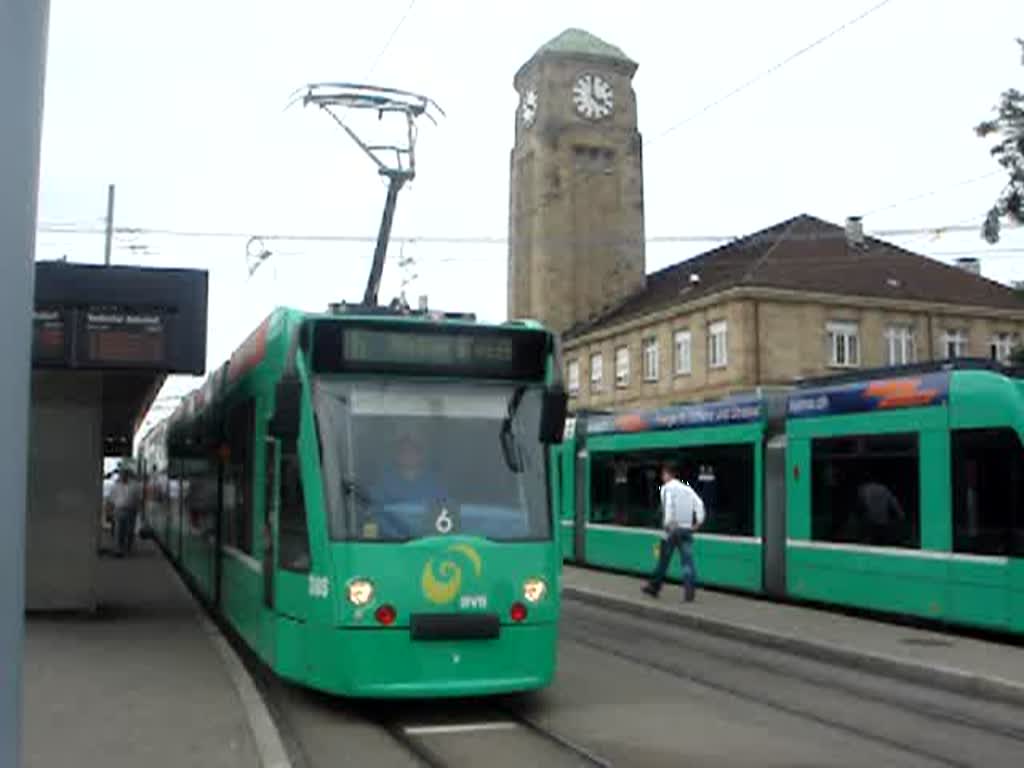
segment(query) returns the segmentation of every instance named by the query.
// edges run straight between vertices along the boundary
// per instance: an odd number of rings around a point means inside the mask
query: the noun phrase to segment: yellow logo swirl
[[[423,593],[428,600],[436,604],[444,604],[451,603],[459,593],[462,585],[463,572],[461,567],[452,557],[445,557],[435,567],[433,558],[427,560],[422,571],[421,582]],[[447,547],[446,554],[451,553],[462,555],[472,566],[475,575],[479,577],[482,572],[482,561],[477,551],[467,544],[460,543]]]

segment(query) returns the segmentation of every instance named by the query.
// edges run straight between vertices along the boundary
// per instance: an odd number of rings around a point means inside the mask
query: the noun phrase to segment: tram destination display
[[[158,312],[133,311],[120,308],[90,308],[81,314],[84,331],[84,358],[92,365],[155,365],[163,363],[166,356],[165,323],[163,317]]]
[[[64,312],[57,308],[48,308],[42,307],[36,309],[33,316],[33,330],[32,353],[33,360],[42,364],[62,364],[66,357],[66,346],[65,317]]]
[[[431,376],[463,376],[500,379],[538,379],[544,377],[547,334],[538,331],[483,328],[416,328],[349,326],[333,322],[321,322],[314,329],[314,367],[320,372],[384,372]]]

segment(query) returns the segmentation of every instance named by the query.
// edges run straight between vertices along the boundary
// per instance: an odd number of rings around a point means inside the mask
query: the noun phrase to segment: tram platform
[[[26,619],[23,722],[24,766],[82,766],[167,768],[185,766],[220,768],[268,766],[267,733],[261,732],[256,691],[244,669],[155,546],[141,541],[132,554],[122,559],[101,557],[98,569],[98,611],[88,614],[29,614]]]
[[[1024,705],[1024,642],[999,642],[966,635],[958,630],[932,629],[847,614],[815,607],[775,602],[753,596],[699,589],[695,603],[683,603],[681,586],[667,583],[658,600],[641,593],[644,578],[565,565],[561,590],[564,597],[701,630],[705,633],[742,640],[834,664],[904,679],[960,693],[967,693]]]

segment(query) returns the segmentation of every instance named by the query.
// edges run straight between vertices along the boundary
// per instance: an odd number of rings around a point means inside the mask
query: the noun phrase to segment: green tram
[[[552,514],[555,474],[549,471],[550,446],[562,440],[566,403],[555,338],[536,324],[481,325],[464,315],[400,314],[359,307],[323,315],[280,309],[271,314],[218,371],[140,442],[139,455],[144,474],[146,520],[160,544],[196,591],[270,668],[286,679],[327,692],[356,697],[421,697],[477,695],[542,688],[551,682],[555,666],[561,564]]]
[[[764,594],[777,598],[812,601],[1017,633],[1024,631],[1024,381],[1011,370],[985,361],[961,360],[862,372],[808,382],[787,393],[623,414],[580,414],[568,424],[557,458],[562,475],[562,549],[564,558],[589,566],[647,574],[656,565],[659,521],[657,468],[666,460],[681,464],[683,476],[704,498],[709,517],[695,541],[699,580],[704,584]],[[680,578],[678,561],[669,576]]]

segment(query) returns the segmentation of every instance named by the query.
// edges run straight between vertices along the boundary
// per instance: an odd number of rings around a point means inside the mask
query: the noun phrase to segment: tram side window
[[[666,463],[673,463],[680,469],[680,479],[689,484],[701,497],[705,505],[706,517],[701,532],[750,537],[754,531],[754,447],[749,444],[693,446],[668,450],[635,452],[610,455],[595,454],[591,468],[591,522],[659,529],[663,520],[660,505],[661,468]]]
[[[815,540],[878,546],[918,548],[920,543],[919,478],[919,450],[917,434],[887,434],[820,438],[812,440],[812,536]]]
[[[252,480],[253,404],[251,400],[231,410],[228,419],[228,436],[229,456],[224,472],[223,504],[224,508],[224,543],[249,554],[253,551],[253,531]]]
[[[218,478],[216,461],[210,458],[194,457],[184,460],[183,466],[188,482],[188,492],[185,497],[186,511],[186,524],[192,535],[201,537],[212,545],[216,534],[217,508],[217,488]]]
[[[590,522],[644,528],[659,528],[661,522],[658,490],[660,483],[658,475],[660,465],[669,459],[667,455],[654,452],[627,454],[593,454],[591,466]]]
[[[306,509],[301,481],[299,457],[294,439],[283,443],[281,447],[280,479],[279,538],[279,566],[286,570],[304,572],[309,571],[311,564]]]
[[[956,430],[952,436],[952,462],[954,550],[958,552],[989,555],[1024,555],[1024,449],[1018,436],[1011,428],[998,429]]]

